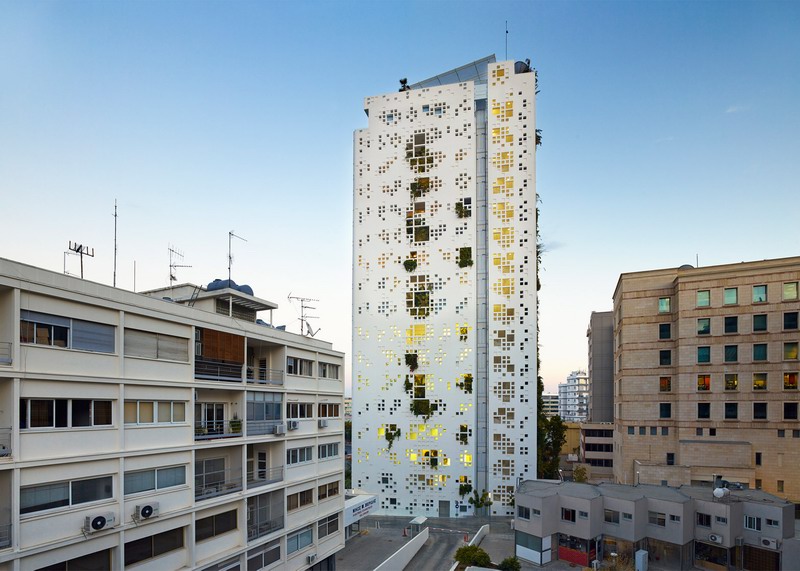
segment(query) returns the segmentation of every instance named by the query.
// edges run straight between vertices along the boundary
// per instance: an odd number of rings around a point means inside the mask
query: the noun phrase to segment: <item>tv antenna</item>
[[[94,249],[71,241],[70,240],[68,249],[73,252],[74,252],[80,256],[81,266],[81,279],[85,278],[84,277],[84,271],[83,258],[84,256],[93,257],[95,256]]]
[[[184,256],[183,252],[178,250],[171,246],[168,246],[169,256],[169,274],[170,288],[177,279],[176,274],[176,268],[189,268],[193,266],[178,263],[179,261],[183,261]]]
[[[237,238],[247,243],[247,240],[242,237],[235,234],[233,230],[228,233],[229,238],[228,241],[228,277],[229,285],[230,287],[231,273],[231,268],[233,260],[231,245],[232,238]]]
[[[63,260],[63,273],[66,275],[75,275],[73,274],[67,270],[67,257],[70,256],[77,256],[78,254],[70,250],[66,251],[64,251]]]
[[[294,296],[290,293],[288,297],[288,301],[296,300],[300,302],[301,308],[301,315],[299,319],[301,323],[301,335],[313,337],[322,329],[319,327],[315,332],[308,321],[310,319],[316,319],[319,317],[307,315],[307,310],[312,310],[317,308],[308,305],[308,302],[315,302],[320,301],[317,299]]]

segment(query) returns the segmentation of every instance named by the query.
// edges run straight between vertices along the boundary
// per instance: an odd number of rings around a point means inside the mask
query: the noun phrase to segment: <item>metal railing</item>
[[[283,370],[271,369],[264,367],[247,367],[247,374],[246,376],[248,384],[258,384],[283,385],[284,379]]]
[[[277,518],[262,522],[252,522],[248,523],[247,532],[249,541],[259,538],[281,529],[284,527],[284,517],[282,516]]]
[[[201,358],[195,358],[195,379],[215,380],[230,382],[242,382],[242,365],[233,363],[224,363],[205,360]]]
[[[248,488],[257,487],[281,481],[284,479],[284,467],[281,466],[269,468],[252,470],[248,471],[247,476]]]
[[[203,440],[221,438],[238,437],[242,436],[242,420],[221,420],[219,421],[205,421],[195,422],[195,440]]]
[[[0,342],[0,365],[12,365],[12,343],[8,342]]]
[[[0,457],[11,456],[11,441],[12,429],[9,427],[0,427]]]
[[[199,473],[195,475],[195,499],[200,500],[207,499],[240,491],[243,489],[241,468],[210,471],[203,473]]]
[[[283,420],[247,420],[245,425],[247,436],[263,435],[268,434],[275,434],[275,426],[282,424]]]

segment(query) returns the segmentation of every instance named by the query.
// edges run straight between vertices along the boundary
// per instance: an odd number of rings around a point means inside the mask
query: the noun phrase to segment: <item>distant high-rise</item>
[[[576,370],[570,373],[567,378],[566,382],[558,384],[559,414],[564,421],[571,422],[581,422],[586,420],[588,415],[589,388],[588,377],[585,371]]]
[[[552,393],[542,393],[543,409],[543,414],[548,417],[556,416],[559,414],[558,403],[558,394]]]
[[[365,99],[368,127],[354,132],[354,195],[353,486],[381,495],[381,513],[450,516],[473,513],[469,489],[492,501],[491,514],[513,514],[513,495],[518,479],[536,477],[536,308],[535,73],[526,62],[498,62],[491,56],[410,86],[403,82],[400,91]]]
[[[613,311],[605,312],[592,312],[587,332],[588,346],[589,409],[588,416],[592,422],[613,422]]]

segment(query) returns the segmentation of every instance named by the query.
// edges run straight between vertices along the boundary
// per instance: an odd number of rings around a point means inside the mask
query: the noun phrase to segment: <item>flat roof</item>
[[[497,62],[494,54],[485,57],[451,70],[442,73],[408,86],[412,89],[417,89],[464,82],[468,81],[481,82],[486,82],[488,79],[488,64]]]

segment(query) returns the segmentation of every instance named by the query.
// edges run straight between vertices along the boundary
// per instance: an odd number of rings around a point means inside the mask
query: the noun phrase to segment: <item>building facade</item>
[[[559,414],[558,401],[558,394],[552,393],[542,393],[543,409],[543,414],[548,417],[552,417]]]
[[[594,483],[606,481],[613,481],[613,423],[600,423],[590,422],[580,424],[580,461],[586,464],[588,481]]]
[[[570,373],[565,382],[558,384],[559,414],[564,421],[575,422],[582,422],[586,420],[588,416],[589,404],[589,382],[588,377],[585,371],[576,370]]]
[[[622,564],[623,568],[646,568],[649,559],[659,568],[680,570],[697,568],[723,571],[733,569],[768,571],[793,570],[800,552],[800,541],[795,537],[793,504],[783,499],[760,491],[692,486],[671,487],[641,484],[636,486],[613,484],[592,485],[538,480],[523,482],[516,495],[515,543],[517,556],[538,565],[560,560],[588,568],[596,560]]]
[[[333,569],[335,553],[344,546],[343,395],[343,355],[326,342],[288,333],[256,319],[257,314],[278,307],[231,282],[214,282],[206,288],[184,285],[143,295],[0,259],[0,427],[0,519],[0,567],[1,571],[68,569],[195,569],[235,571],[241,569]]]
[[[614,294],[615,346],[615,441],[614,470],[616,482],[666,483],[676,485],[713,481],[715,473],[752,489],[759,489],[800,503],[800,480],[796,468],[800,463],[800,434],[798,380],[798,341],[800,257],[698,268],[688,267],[622,274]]]
[[[451,517],[475,511],[468,498],[477,493],[478,507],[491,498],[491,513],[510,514],[517,478],[536,474],[536,309],[535,74],[526,63],[496,62],[492,56],[390,94],[365,98],[368,127],[354,133],[354,193],[353,486],[381,496],[380,513]]]
[[[614,372],[613,367],[614,357],[613,334],[613,311],[606,312],[592,312],[587,332],[588,350],[588,374],[589,390],[588,419],[593,422],[613,422],[613,390]]]

